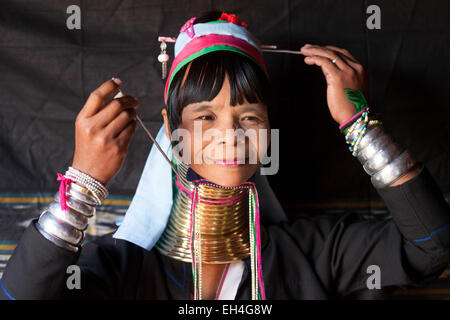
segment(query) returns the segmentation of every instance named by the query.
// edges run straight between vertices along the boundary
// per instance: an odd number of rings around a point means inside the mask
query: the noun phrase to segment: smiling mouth
[[[213,159],[214,163],[217,164],[225,166],[236,166],[245,164],[246,160],[247,159],[239,159],[235,158],[237,159],[223,159],[217,160]]]

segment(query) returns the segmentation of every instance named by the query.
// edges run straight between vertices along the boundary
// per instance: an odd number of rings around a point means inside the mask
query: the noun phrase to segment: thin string
[[[145,125],[142,120],[138,114],[136,114],[136,119],[141,125],[144,130],[153,142],[157,148],[163,156],[168,163],[169,163],[176,174],[178,173],[177,170],[174,165],[167,156],[165,152],[162,149],[159,144]],[[121,89],[119,89],[119,91],[122,95],[123,96],[125,95]],[[114,78],[116,77],[112,77],[112,80],[116,79]]]
[[[197,299],[197,280],[195,252],[195,240],[194,227],[195,229],[194,223],[193,216],[195,213],[196,193],[196,189],[194,186],[194,189],[192,193],[190,193],[191,197],[191,202],[190,223],[190,243],[192,262],[192,272],[193,276],[194,292],[194,299]]]
[[[214,300],[218,300],[218,299],[220,296],[224,282],[228,272],[229,266],[230,268],[230,263],[227,263],[222,273],[221,278],[214,297]]]
[[[256,278],[254,273],[255,269],[255,252],[254,229],[254,225],[253,221],[254,217],[253,213],[252,194],[253,193],[249,193],[249,220],[250,242],[250,256],[251,270],[252,296],[252,300],[256,300]]]
[[[292,54],[303,55],[303,53],[299,51],[288,50],[276,49],[262,49],[263,52],[267,52],[282,53],[287,53]]]
[[[196,263],[198,263],[198,300],[202,300],[202,265],[201,244],[201,237],[200,216],[196,213],[194,217],[195,219],[195,230],[196,240],[194,244],[196,249]],[[198,200],[198,186],[196,189],[196,203]]]
[[[73,181],[73,180],[59,173],[57,173],[57,181],[62,181],[60,182],[59,191],[59,198],[60,206],[61,210],[66,211],[68,210],[68,207],[66,202],[67,200],[66,193],[67,185],[70,181],[71,184]]]
[[[261,241],[260,222],[260,218],[259,201],[257,189],[255,184],[254,183],[252,187],[254,196],[254,201],[256,209],[255,217],[256,223],[256,232],[257,250],[258,272],[258,278],[260,283],[261,295],[262,300],[266,300],[265,293],[263,277],[262,272],[262,261],[261,254],[262,248]]]

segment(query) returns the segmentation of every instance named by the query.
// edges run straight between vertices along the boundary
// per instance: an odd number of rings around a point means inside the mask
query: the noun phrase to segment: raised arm
[[[331,46],[320,46],[306,45],[302,49],[307,64],[320,66],[327,82],[327,100],[331,115],[339,125],[353,155],[359,160],[378,192],[385,201],[393,219],[376,219],[366,220],[348,216],[342,218],[331,229],[323,246],[330,265],[331,289],[340,295],[346,295],[357,290],[368,289],[366,281],[368,277],[367,268],[374,265],[381,269],[381,287],[424,283],[438,276],[450,262],[450,210],[439,188],[427,169],[415,161],[412,155],[386,133],[378,120],[369,117],[369,109],[363,93],[366,89],[367,77],[364,69],[347,50]]]
[[[138,105],[137,99],[130,96],[116,95],[111,101],[107,101],[120,91],[121,83],[119,79],[106,81],[91,94],[76,119],[76,145],[72,167],[63,175],[57,176],[61,183],[60,191],[55,196],[55,200],[43,211],[38,220],[34,220],[26,230],[8,262],[1,282],[0,299],[52,299],[67,296],[66,280],[68,266],[79,264],[79,258],[87,256],[81,254],[84,231],[88,225],[88,220],[95,212],[95,208],[107,195],[106,185],[120,169],[126,155],[129,144],[136,127],[136,112],[134,108]],[[109,287],[103,278],[115,272],[95,272],[106,267],[113,269],[115,265],[107,265],[110,261],[104,257],[114,257],[114,252],[105,248],[97,248],[88,251],[90,259],[81,259],[84,265],[81,266],[84,279],[89,279],[84,289],[79,291],[72,291],[74,297],[79,295],[103,297],[112,294],[113,289]]]

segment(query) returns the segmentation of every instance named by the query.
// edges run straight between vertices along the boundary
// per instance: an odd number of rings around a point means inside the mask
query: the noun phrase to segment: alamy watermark
[[[81,271],[79,266],[77,265],[69,265],[66,270],[66,273],[71,275],[69,276],[68,276],[66,281],[66,285],[69,290],[77,289],[81,289]]]
[[[377,265],[369,265],[366,270],[367,274],[372,274],[367,278],[366,282],[366,285],[369,290],[377,289],[381,289],[381,270],[379,266]]]
[[[71,14],[67,17],[66,22],[66,27],[70,30],[77,29],[77,30],[81,29],[81,10],[79,6],[77,5],[71,5],[67,7],[66,12],[67,14]]]
[[[261,175],[272,175],[277,173],[279,168],[279,129],[264,129],[260,128],[256,129],[251,128],[244,130],[240,128],[234,129],[219,130],[214,128],[203,130],[201,121],[194,121],[194,126],[193,137],[188,129],[180,128],[175,129],[172,133],[172,141],[177,142],[172,151],[179,155],[184,163],[189,164],[222,164],[233,163],[234,165],[249,164],[261,164]],[[270,148],[269,147],[269,135],[270,137]],[[270,157],[268,154],[269,148],[270,150]],[[204,142],[208,145],[203,146]]]
[[[377,29],[381,29],[381,10],[379,6],[377,5],[371,5],[367,7],[366,12],[366,13],[371,15],[366,19],[366,25],[369,30]]]

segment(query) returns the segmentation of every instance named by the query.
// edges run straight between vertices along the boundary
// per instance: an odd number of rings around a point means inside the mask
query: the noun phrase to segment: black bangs
[[[256,103],[260,102],[266,105],[269,111],[272,107],[273,99],[270,82],[266,75],[259,65],[249,58],[241,54],[231,51],[216,51],[196,58],[181,69],[175,76],[172,81],[168,99],[168,113],[171,130],[176,129],[181,122],[181,116],[183,108],[189,104],[204,101],[211,101],[217,96],[223,85],[226,75],[228,76],[230,87],[230,103],[233,107],[238,104],[243,104],[246,99],[250,103]],[[189,70],[186,77],[185,74],[189,66]],[[183,83],[184,76],[186,78]]]

